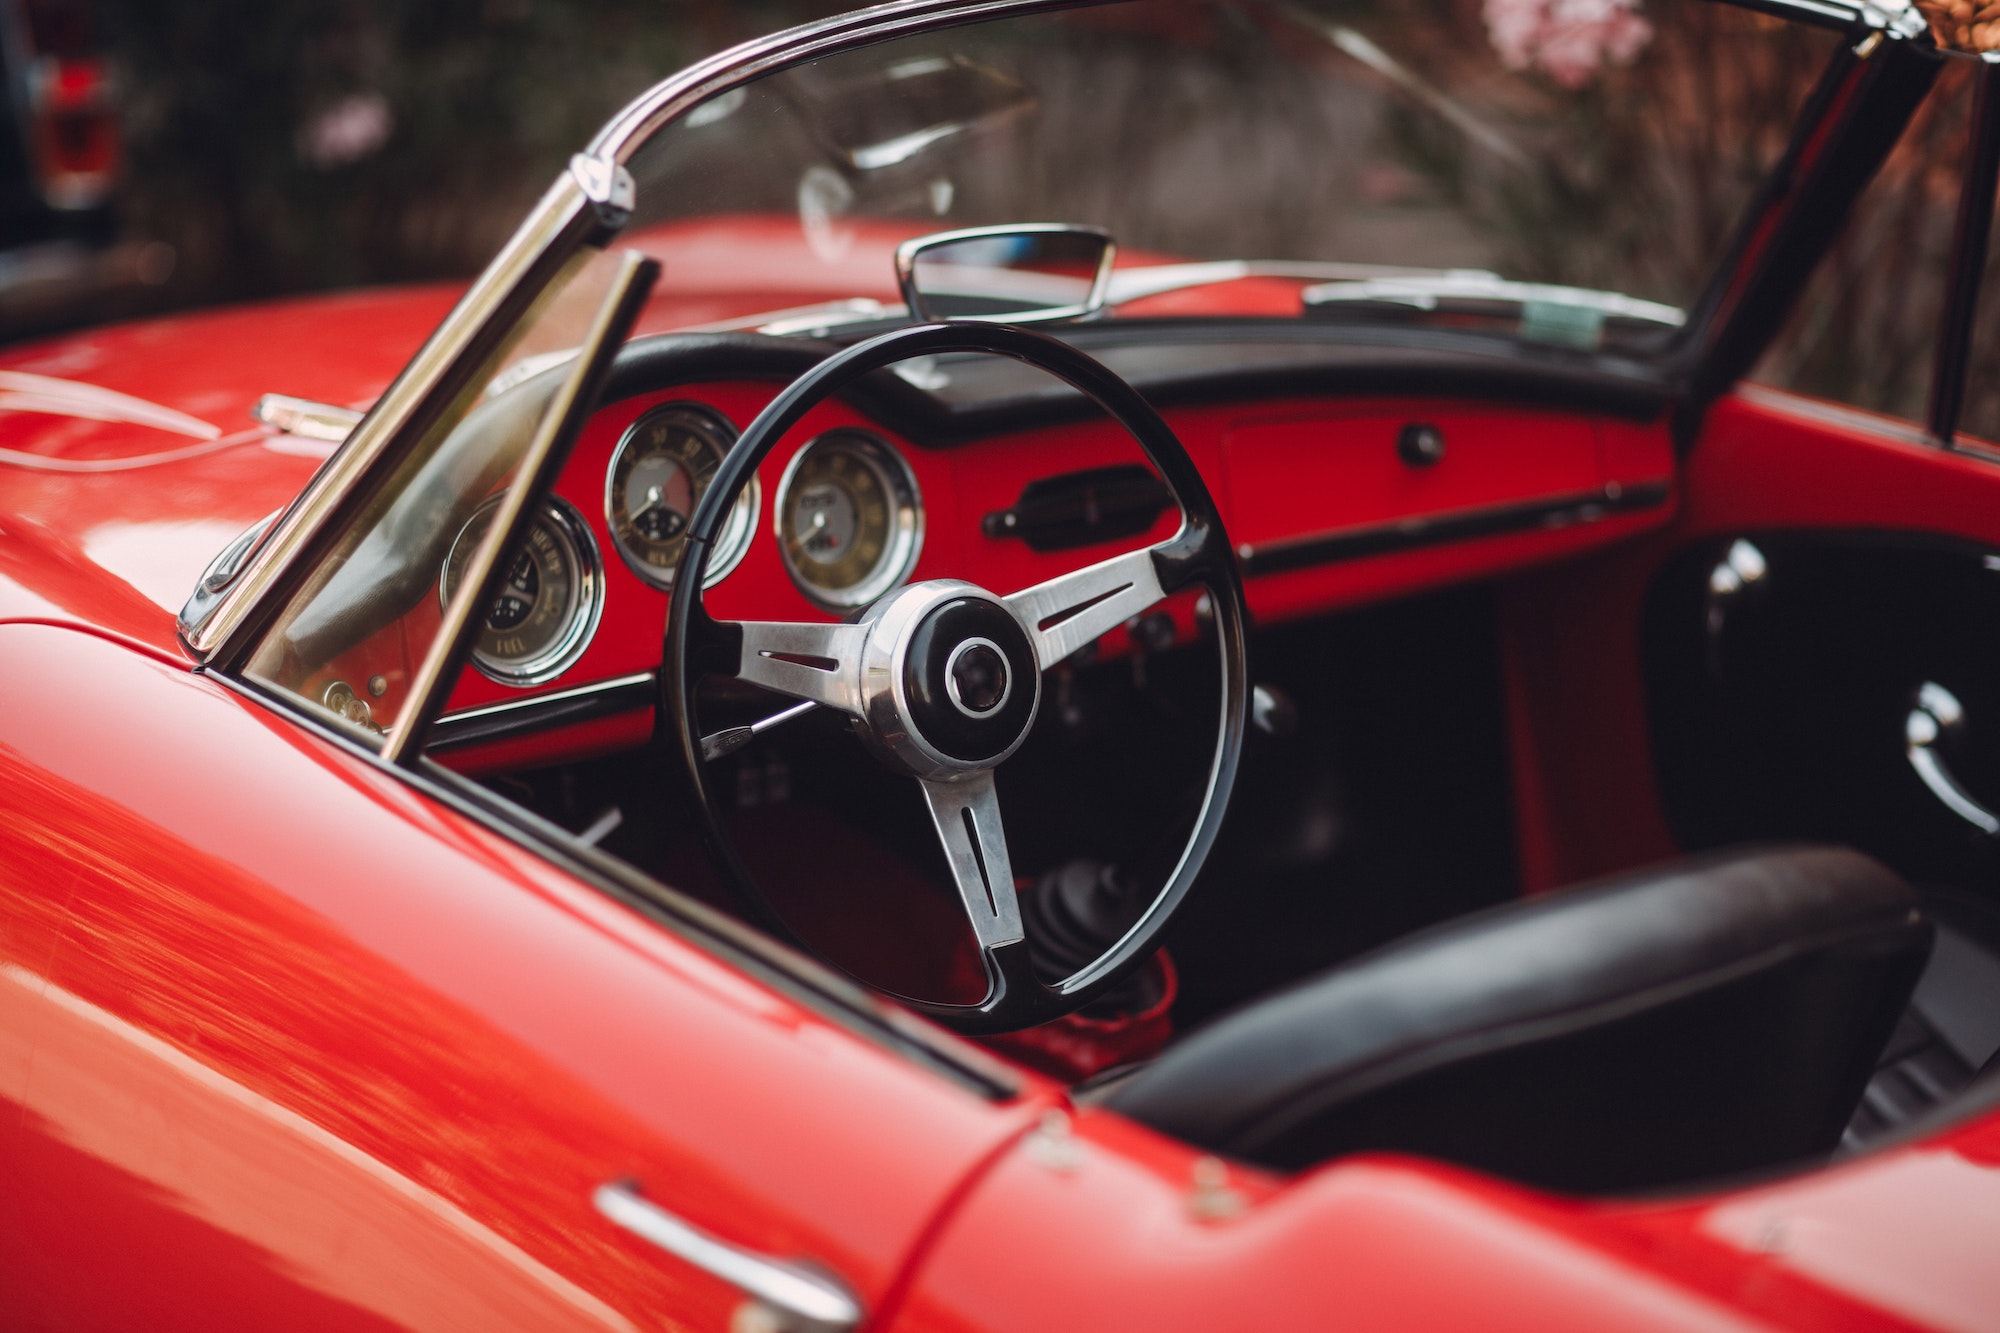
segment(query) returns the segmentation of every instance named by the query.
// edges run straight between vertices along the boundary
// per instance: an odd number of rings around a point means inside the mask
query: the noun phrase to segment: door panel
[[[82,633],[10,624],[0,632],[0,1046],[0,1176],[19,1183],[0,1204],[0,1226],[23,1243],[0,1247],[0,1302],[27,1327],[213,1327],[217,1308],[282,1308],[286,1325],[325,1327],[725,1327],[742,1300],[734,1289],[610,1223],[591,1204],[597,1187],[619,1179],[711,1234],[754,1252],[824,1263],[872,1306],[892,1284],[919,1233],[970,1167],[1034,1116],[1041,1091],[999,1105],[800,1006],[342,751],[211,683]],[[120,1267],[118,1284],[91,1280],[108,1263]]]
[[[1873,849],[1918,879],[1972,874],[1983,861],[1910,770],[1902,737],[1910,690],[1955,659],[1973,664],[1964,679],[1973,732],[2000,725],[1994,705],[1974,706],[1989,634],[1984,552],[2000,552],[2000,458],[1938,449],[1907,424],[1750,385],[1715,403],[1680,473],[1678,511],[1669,527],[1587,559],[1533,570],[1503,585],[1500,603],[1524,878],[1533,889],[1559,887],[1734,837],[1820,836]],[[1743,786],[1740,757],[1711,754],[1702,773],[1687,772],[1683,753],[1696,744],[1693,696],[1665,682],[1705,671],[1705,583],[1739,538],[1756,545],[1796,595],[1807,570],[1795,563],[1796,543],[1838,537],[1844,574],[1822,574],[1814,615],[1825,623],[1819,649],[1793,642],[1787,666],[1767,666],[1764,689],[1785,708],[1798,707],[1842,673],[1904,663],[1868,696],[1824,703],[1825,726],[1843,733],[1813,742],[1820,747],[1872,730],[1866,776],[1845,759],[1789,739],[1771,760],[1813,770],[1784,779],[1767,769],[1754,800],[1775,799],[1774,785],[1828,794],[1852,777],[1876,795],[1843,799],[1848,814],[1807,823],[1730,817],[1719,791]],[[1667,644],[1647,623],[1648,607],[1672,621]],[[1883,824],[1904,825],[1900,847],[1876,836]],[[1857,601],[1863,583],[1877,587],[1865,618]],[[1922,653],[1905,641],[1920,620]],[[1984,760],[1965,754],[1968,782]],[[1709,815],[1690,819],[1691,804],[1705,801]],[[1658,609],[1678,596],[1679,610]]]
[[[1693,544],[1665,565],[1649,592],[1644,621],[1650,710],[1663,798],[1678,839],[1691,850],[1753,839],[1790,838],[1848,843],[1875,855],[1918,883],[1992,885],[1997,863],[1994,830],[1977,825],[1978,809],[1954,810],[1935,785],[1949,779],[1975,802],[2000,805],[2000,553],[1917,534],[1750,532]],[[1926,744],[1912,746],[1912,725]]]

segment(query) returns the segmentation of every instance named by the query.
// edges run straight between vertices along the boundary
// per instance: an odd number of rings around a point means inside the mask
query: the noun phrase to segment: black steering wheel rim
[[[1202,808],[1173,873],[1126,934],[1098,958],[1054,986],[1040,980],[1030,963],[1026,938],[981,949],[988,975],[988,995],[976,1006],[897,995],[896,999],[962,1032],[1018,1030],[1078,1010],[1117,984],[1152,956],[1168,923],[1192,887],[1220,830],[1248,726],[1247,620],[1241,579],[1216,506],[1195,464],[1156,410],[1124,380],[1070,344],[1017,326],[971,321],[922,325],[890,332],[834,353],[786,387],[745,429],[711,481],[688,526],[672,589],[660,678],[662,715],[682,756],[707,849],[719,874],[778,934],[793,937],[758,888],[726,829],[697,726],[694,690],[704,675],[735,674],[742,642],[706,614],[702,593],[708,557],[736,498],[777,443],[815,407],[873,372],[915,357],[973,353],[1005,356],[1053,375],[1091,399],[1132,436],[1171,490],[1184,518],[1178,534],[1149,551],[1163,595],[1197,583],[1205,587],[1221,660],[1221,715]]]

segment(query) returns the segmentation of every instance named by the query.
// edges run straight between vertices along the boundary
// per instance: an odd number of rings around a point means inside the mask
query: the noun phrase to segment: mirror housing
[[[1098,313],[1104,305],[1117,247],[1103,229],[1066,224],[1018,224],[938,233],[905,241],[895,253],[899,285],[912,317],[921,321],[973,319],[1020,323],[1083,319]]]

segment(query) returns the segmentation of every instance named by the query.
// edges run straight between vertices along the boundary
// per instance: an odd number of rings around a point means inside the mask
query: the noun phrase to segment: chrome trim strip
[[[433,725],[427,750],[434,753],[650,707],[656,702],[657,680],[653,672],[641,672],[550,693],[443,714]]]
[[[1613,516],[1664,506],[1671,496],[1671,482],[1661,481],[1622,486],[1611,484],[1600,490],[1522,502],[1418,516],[1382,524],[1357,527],[1259,545],[1241,544],[1237,551],[1245,577],[1271,574],[1441,544],[1598,522]]]
[[[629,693],[641,688],[651,691],[656,685],[657,675],[649,670],[523,699],[491,704],[442,715],[437,724],[453,723],[466,724],[533,713],[552,704],[592,698],[611,693]]]
[[[724,1281],[765,1306],[783,1321],[778,1327],[799,1327],[832,1332],[856,1328],[864,1314],[858,1299],[836,1278],[804,1267],[762,1256],[714,1238],[642,1197],[634,1186],[622,1182],[600,1185],[592,1194],[594,1206],[606,1218],[698,1269]]]

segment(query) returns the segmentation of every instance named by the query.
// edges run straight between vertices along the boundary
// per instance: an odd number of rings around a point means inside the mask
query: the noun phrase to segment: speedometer
[[[559,499],[548,499],[533,514],[521,544],[505,558],[500,584],[479,630],[471,656],[476,670],[499,683],[528,687],[553,679],[580,657],[596,627],[603,605],[603,580],[598,548],[580,514]],[[440,580],[440,599],[447,605],[459,584],[463,569],[485,535],[500,501],[497,496],[475,512],[453,543]]]
[[[833,609],[864,606],[901,582],[913,568],[923,540],[923,512],[915,480],[903,458],[885,441],[868,432],[844,428],[815,438],[793,458],[780,483],[777,504],[777,530],[782,558],[795,583],[813,600]]]
[[[670,589],[689,521],[738,433],[728,421],[706,407],[691,403],[670,403],[647,411],[628,429],[616,448],[607,474],[606,517],[616,548],[628,567],[656,588]],[[760,501],[758,485],[754,477],[738,499],[709,559],[704,583],[710,587],[733,569],[748,547]]]

